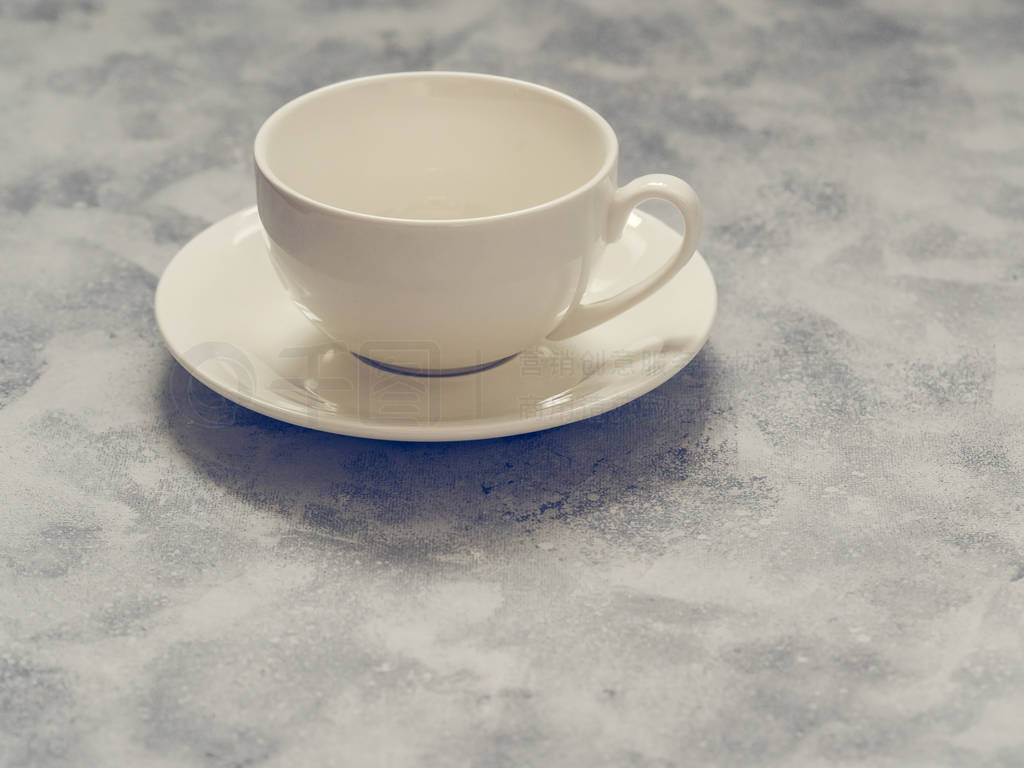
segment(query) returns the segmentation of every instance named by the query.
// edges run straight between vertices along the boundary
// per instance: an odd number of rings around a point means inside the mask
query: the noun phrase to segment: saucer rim
[[[694,343],[687,346],[693,352],[673,360],[656,374],[631,378],[632,385],[619,388],[605,388],[596,399],[547,415],[536,415],[525,418],[519,417],[463,419],[422,424],[394,424],[333,415],[328,419],[273,403],[231,388],[189,363],[178,354],[168,332],[168,313],[166,309],[167,277],[182,254],[215,229],[234,219],[241,219],[256,213],[256,206],[249,206],[216,221],[193,237],[174,254],[161,275],[154,295],[154,312],[157,326],[165,346],[176,362],[189,374],[205,386],[232,402],[267,417],[307,429],[359,438],[408,442],[448,442],[492,439],[544,431],[598,416],[635,400],[662,385],[693,361],[706,344],[717,316],[718,292],[714,276],[699,250],[694,253],[690,263],[705,271],[709,289],[710,311],[699,336],[693,336]],[[641,210],[635,210],[634,214],[663,227],[673,229],[656,216]],[[356,365],[368,365],[357,358]],[[662,291],[674,284],[673,279]],[[468,378],[481,373],[468,373]]]

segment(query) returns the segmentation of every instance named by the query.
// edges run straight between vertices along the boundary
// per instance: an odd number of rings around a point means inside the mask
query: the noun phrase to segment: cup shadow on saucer
[[[169,357],[160,399],[169,432],[198,473],[262,511],[289,519],[289,536],[322,539],[348,549],[370,553],[377,559],[420,560],[442,550],[486,551],[507,546],[509,538],[526,537],[555,523],[608,515],[608,509],[620,509],[619,516],[644,515],[659,488],[670,482],[675,494],[689,484],[697,486],[716,427],[727,416],[718,394],[721,364],[710,342],[686,367],[657,389],[616,409],[585,420],[540,432],[468,442],[420,443],[381,441],[326,433],[281,422],[239,406],[202,385]]]

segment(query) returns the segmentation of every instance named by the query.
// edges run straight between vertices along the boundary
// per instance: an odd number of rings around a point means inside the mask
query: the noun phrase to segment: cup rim
[[[551,209],[586,193],[602,182],[613,169],[618,157],[618,138],[608,121],[595,110],[576,98],[549,87],[523,80],[497,75],[463,71],[417,71],[384,73],[343,80],[312,90],[289,101],[274,111],[261,125],[254,140],[254,162],[259,173],[280,193],[324,213],[368,221],[398,225],[439,226],[499,221]],[[303,103],[328,92],[375,80],[454,77],[514,84],[555,98],[584,114],[600,129],[605,141],[605,157],[600,169],[583,184],[556,198],[528,207],[477,217],[430,219],[394,217],[377,215],[331,205],[307,196],[284,182],[270,169],[267,157],[268,134],[271,127]]]

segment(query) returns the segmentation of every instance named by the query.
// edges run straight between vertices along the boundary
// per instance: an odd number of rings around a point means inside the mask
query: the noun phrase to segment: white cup
[[[476,370],[502,361],[545,338],[559,340],[580,333],[628,309],[663,286],[689,261],[696,249],[701,223],[699,199],[688,183],[669,175],[647,175],[617,189],[618,142],[612,128],[598,113],[577,100],[543,86],[491,75],[450,72],[411,72],[366,77],[326,86],[287,103],[266,119],[255,140],[257,199],[271,260],[293,300],[316,325],[351,352],[380,365],[410,373],[447,374]],[[663,266],[607,300],[581,304],[592,265],[607,243],[618,240],[633,207],[650,197],[668,200],[681,210],[686,229],[678,252]]]

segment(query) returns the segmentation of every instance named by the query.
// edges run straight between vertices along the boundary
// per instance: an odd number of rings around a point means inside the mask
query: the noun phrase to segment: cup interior
[[[312,92],[285,105],[267,120],[256,139],[256,162],[273,183],[326,206],[366,215],[402,219],[461,219],[493,216],[531,208],[564,196],[602,177],[615,158],[615,136],[606,122],[590,108],[556,91],[515,80],[462,73],[414,73],[379,76],[344,82]]]

